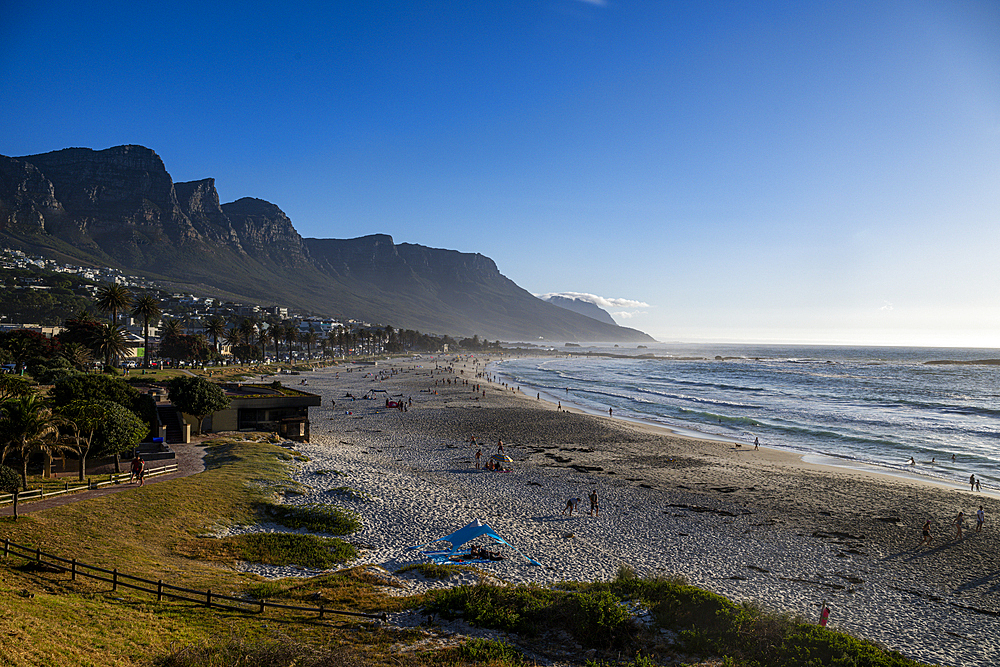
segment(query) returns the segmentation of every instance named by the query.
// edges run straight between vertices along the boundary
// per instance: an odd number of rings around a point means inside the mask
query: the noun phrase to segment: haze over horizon
[[[40,3],[6,2],[0,16],[0,155],[21,156],[77,146],[99,149],[137,143],[158,152],[175,182],[214,177],[223,202],[254,196],[278,205],[305,237],[348,238],[383,232],[403,242],[489,255],[503,274],[534,294],[589,294],[622,325],[644,330],[659,340],[1000,347],[1000,264],[994,256],[1000,240],[1000,3],[985,0],[841,3],[560,0],[485,2],[235,4]]]

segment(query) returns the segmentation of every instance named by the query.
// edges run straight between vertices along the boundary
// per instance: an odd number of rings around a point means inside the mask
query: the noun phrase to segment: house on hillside
[[[237,384],[221,385],[230,401],[229,408],[219,411],[204,420],[203,432],[238,431],[269,431],[289,440],[309,442],[308,407],[321,405],[321,396],[279,385]]]

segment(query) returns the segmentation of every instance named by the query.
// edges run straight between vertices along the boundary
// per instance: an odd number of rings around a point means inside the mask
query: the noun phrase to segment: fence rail
[[[258,600],[251,600],[214,593],[210,590],[203,591],[167,584],[161,579],[155,581],[120,572],[115,568],[111,570],[78,562],[76,558],[68,559],[15,543],[4,538],[3,556],[5,560],[12,555],[32,562],[57,568],[64,572],[69,572],[72,581],[81,576],[113,584],[112,591],[117,591],[119,586],[156,595],[158,603],[167,598],[198,603],[210,608],[216,608],[245,613],[264,613],[266,608],[300,611],[317,615],[322,620],[326,614],[342,615],[388,621],[387,613],[374,614],[328,609],[323,605],[312,607],[289,605]],[[139,584],[145,584],[154,588],[145,587]]]
[[[66,481],[63,489],[48,491],[37,489],[21,492],[17,495],[19,501],[47,498],[65,494],[95,489],[114,484],[121,484],[123,480],[127,481],[132,473],[110,473],[105,480],[97,481],[90,479],[85,483],[73,485]],[[177,464],[175,463],[155,468],[147,469],[144,475],[145,478],[171,473],[177,471]],[[13,502],[13,494],[0,494],[0,505],[8,504]]]

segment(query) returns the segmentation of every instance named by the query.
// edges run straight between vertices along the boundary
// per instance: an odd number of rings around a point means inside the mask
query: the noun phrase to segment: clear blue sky
[[[663,339],[1000,346],[1000,2],[984,1],[734,2],[651,0],[503,0],[476,2],[123,3],[6,1],[0,7],[0,154],[17,156],[75,146],[99,148],[138,143],[158,152],[176,182],[214,177],[223,202],[251,195],[280,205],[304,237],[345,238],[387,232],[397,241],[481,253],[494,259],[502,273],[533,293],[585,293],[607,299],[617,320]]]

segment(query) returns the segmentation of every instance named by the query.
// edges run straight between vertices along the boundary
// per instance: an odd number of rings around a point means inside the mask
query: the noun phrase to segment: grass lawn
[[[0,566],[0,665],[148,665],[155,659],[165,660],[184,646],[239,645],[244,651],[264,650],[276,631],[289,642],[326,654],[350,646],[352,655],[366,656],[366,664],[382,664],[378,647],[398,641],[407,634],[369,628],[369,624],[338,616],[314,621],[301,614],[268,610],[264,617],[207,610],[189,602],[156,602],[155,596],[122,588],[112,594],[110,584],[83,578],[71,582],[68,573],[41,572],[15,557]],[[0,519],[0,535],[17,543],[104,568],[195,589],[249,597],[262,580],[255,576],[238,573],[212,560],[192,559],[185,545],[218,543],[223,551],[235,548],[208,536],[215,526],[256,521],[259,505],[272,500],[275,492],[288,487],[284,449],[271,444],[220,439],[209,442],[206,472],[177,480],[74,503],[13,519]],[[305,580],[269,583],[269,598],[316,607],[321,602],[329,609],[376,612],[396,610],[408,604],[397,598],[384,598],[377,588],[356,572],[348,571]],[[239,545],[241,556],[267,550],[258,545]],[[330,628],[356,627],[355,631],[330,634]],[[280,554],[296,553],[291,545],[282,544]],[[319,554],[311,538],[302,541]]]

